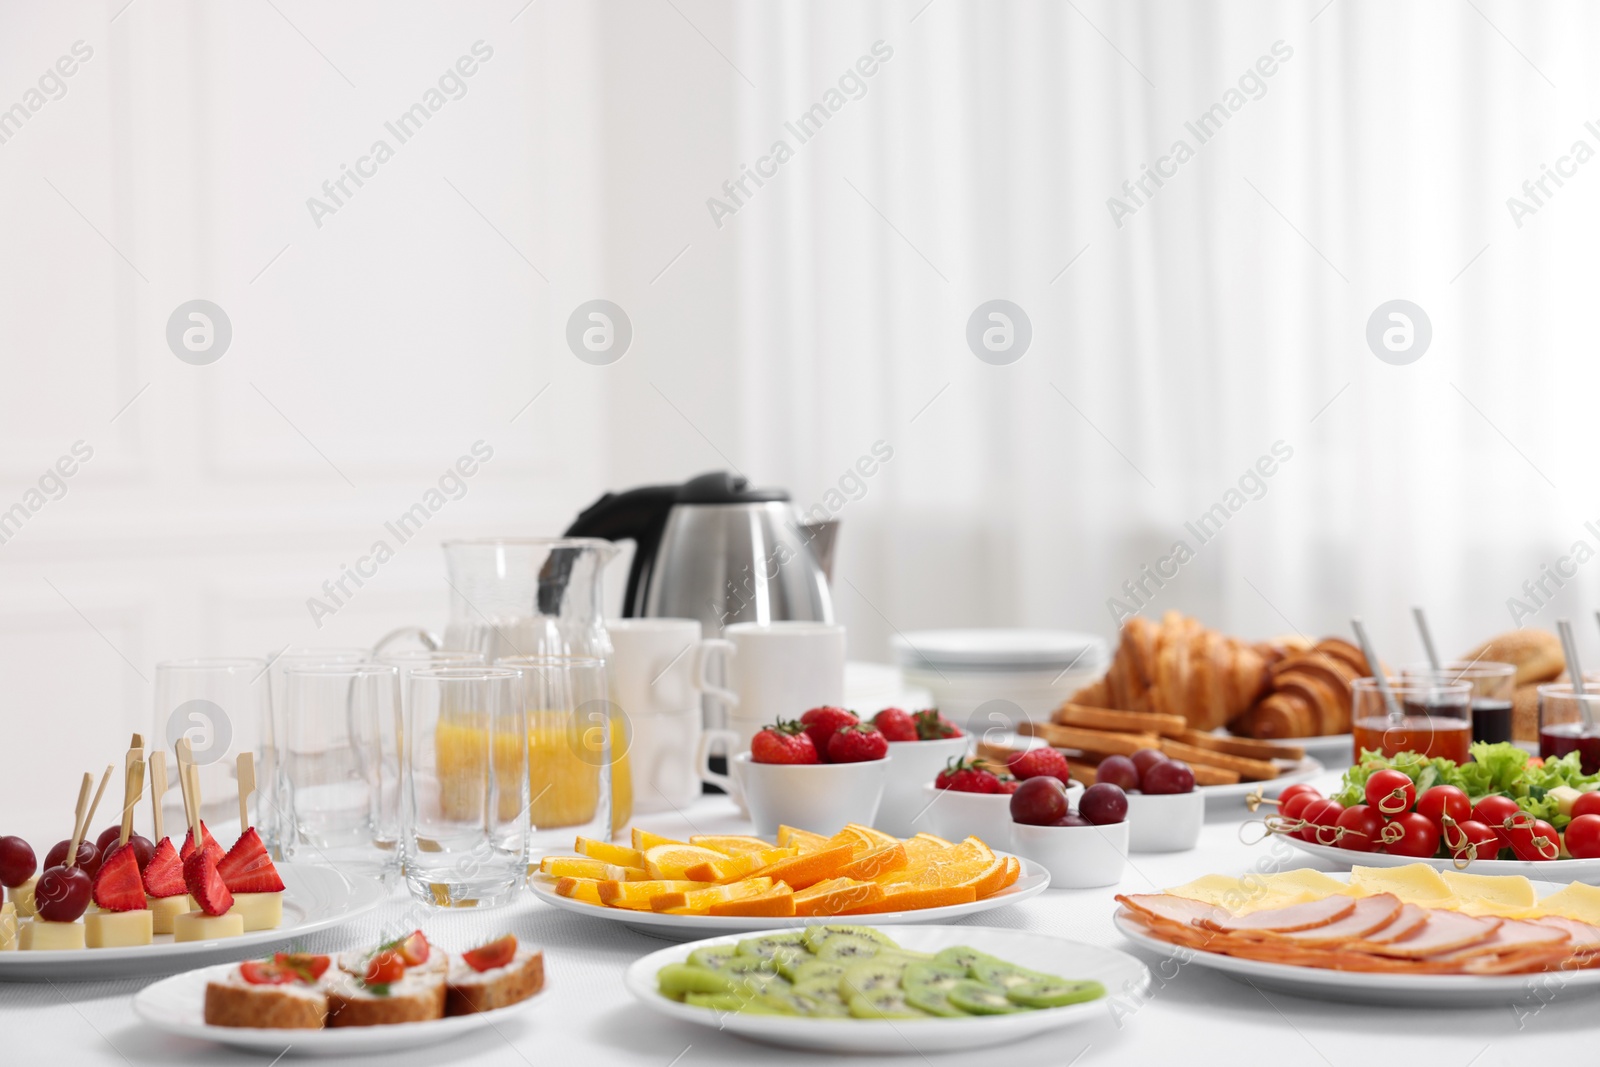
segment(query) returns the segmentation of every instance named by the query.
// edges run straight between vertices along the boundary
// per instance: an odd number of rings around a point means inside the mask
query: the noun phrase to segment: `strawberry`
[[[820,706],[808,710],[801,717],[800,721],[809,736],[818,755],[818,762],[829,762],[828,743],[841,726],[856,725],[860,719],[852,712],[843,708],[832,706]]]
[[[176,896],[187,892],[184,878],[182,861],[169,838],[162,838],[144,872],[144,887],[149,896],[159,898]]]
[[[902,708],[890,707],[880,710],[871,721],[889,742],[906,742],[920,740],[913,716]]]
[[[776,724],[765,727],[751,738],[752,762],[768,764],[815,764],[821,761],[811,738],[799,722],[780,720]]]
[[[230,892],[282,892],[284,885],[268,853],[255,828],[251,827],[238,839],[233,847],[217,863],[217,870]]]
[[[1068,760],[1054,748],[1045,746],[1034,748],[1015,754],[1008,759],[1008,767],[1014,777],[1020,780],[1046,776],[1057,778],[1064,786],[1070,783]]]
[[[945,770],[940,772],[935,781],[936,788],[964,792],[993,794],[1002,792],[1000,779],[980,761],[954,758],[947,765]]]
[[[224,852],[201,820],[200,827],[204,850],[213,852],[216,859],[221,860]],[[192,828],[187,834],[179,853],[180,859],[187,861],[194,850],[193,833]]]
[[[462,959],[477,972],[482,972],[504,966],[513,960],[517,947],[517,941],[514,935],[508,934],[496,940],[462,954]]]
[[[1003,794],[1015,794],[1021,784],[1021,781],[1011,776],[1007,775],[999,778],[1000,787],[999,792]]]
[[[217,871],[216,860],[209,849],[203,847],[192,853],[183,863],[184,880],[189,893],[193,896],[200,910],[208,915],[215,916],[224,914],[231,908],[233,901],[232,894]]]
[[[144,889],[134,849],[124,847],[116,849],[95,875],[92,886],[93,901],[105,911],[119,912],[143,909],[146,905]]]
[[[926,709],[916,713],[914,717],[918,740],[936,740],[964,736],[963,731],[935,709]]]
[[[837,764],[876,761],[884,758],[888,751],[888,744],[883,734],[876,728],[867,723],[841,727],[829,740],[829,761]]]

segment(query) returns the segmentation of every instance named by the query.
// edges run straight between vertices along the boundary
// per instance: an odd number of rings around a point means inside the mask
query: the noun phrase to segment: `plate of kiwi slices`
[[[718,937],[662,949],[635,962],[624,975],[628,990],[649,1008],[677,1019],[729,1031],[760,1042],[806,1049],[861,1053],[917,1053],[985,1046],[1017,1040],[1102,1015],[1111,996],[1143,995],[1152,980],[1145,965],[1127,953],[1031,932],[969,926],[927,925],[894,928],[892,935],[875,927],[841,922]]]

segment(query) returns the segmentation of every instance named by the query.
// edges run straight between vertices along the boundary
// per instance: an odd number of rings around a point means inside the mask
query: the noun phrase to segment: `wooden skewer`
[[[149,757],[149,767],[152,795],[152,803],[154,842],[158,844],[164,838],[162,804],[168,785],[164,751],[156,751]]]
[[[142,796],[145,770],[145,763],[141,749],[130,750],[129,756],[130,761],[127,767],[125,777],[125,794],[121,828],[119,838],[119,845],[126,845],[132,833],[135,809]]]
[[[84,828],[85,833],[93,821],[94,816],[108,783],[114,771],[114,764],[108,764],[90,805]]]
[[[256,790],[255,770],[253,752],[243,752],[238,755],[236,763],[237,768],[238,796],[240,816],[240,835],[251,825],[248,814],[248,797]]]
[[[75,824],[65,862],[68,867],[76,866],[77,854],[84,830],[86,810],[93,782],[92,773],[84,772],[75,811]]]
[[[200,803],[198,778],[195,772],[190,743],[186,737],[178,740],[175,746],[179,772],[180,786],[183,787],[187,820],[195,848],[201,847],[202,839],[200,824]]]

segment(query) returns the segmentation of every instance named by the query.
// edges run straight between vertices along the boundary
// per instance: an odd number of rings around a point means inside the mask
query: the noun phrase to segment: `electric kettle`
[[[709,635],[733,623],[796,620],[833,622],[829,580],[837,521],[807,522],[798,514],[785,490],[751,488],[745,476],[715,471],[676,485],[648,486],[603,496],[579,515],[565,536],[637,542],[623,603],[623,616],[698,618]]]

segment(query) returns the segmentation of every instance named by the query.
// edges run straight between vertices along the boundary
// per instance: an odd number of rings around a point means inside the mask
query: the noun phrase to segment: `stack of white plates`
[[[961,629],[911,632],[893,639],[894,654],[908,684],[927,688],[945,715],[979,730],[1008,726],[1022,720],[1045,720],[1056,706],[1103,673],[1107,658],[1107,643],[1098,636],[1067,631],[1022,629]]]

